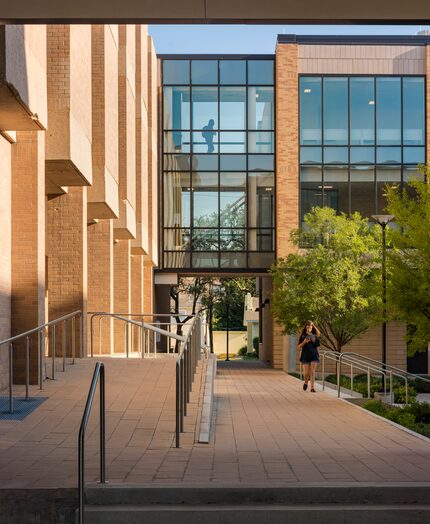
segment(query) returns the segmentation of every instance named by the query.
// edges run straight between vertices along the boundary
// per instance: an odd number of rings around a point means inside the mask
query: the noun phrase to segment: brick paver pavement
[[[220,363],[215,384],[216,393],[213,434],[209,445],[197,443],[198,406],[201,390],[201,373],[198,374],[179,450],[173,447],[174,429],[174,360],[161,358],[156,360],[105,359],[107,370],[107,477],[111,483],[150,483],[165,484],[192,483],[274,485],[305,483],[361,482],[366,483],[430,482],[430,442],[409,434],[325,393],[303,392],[300,381],[258,363]],[[76,438],[94,362],[89,360],[79,362],[55,382],[48,382],[43,395],[49,396],[48,400],[22,422],[0,422],[0,487],[67,487],[76,485]],[[87,481],[97,480],[98,441],[97,410],[96,406],[88,428],[87,459]]]

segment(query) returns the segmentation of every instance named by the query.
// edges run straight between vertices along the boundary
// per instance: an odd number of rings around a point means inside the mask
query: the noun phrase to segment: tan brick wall
[[[92,30],[92,144],[93,184],[88,190],[88,208],[89,218],[101,219],[106,218],[117,218],[119,214],[118,169],[118,50],[111,26],[107,25],[93,25]]]
[[[149,213],[148,224],[150,243],[150,256],[154,265],[158,266],[158,90],[158,64],[153,42],[151,37],[148,36],[148,77],[149,81],[148,102],[148,142],[149,146],[148,159],[148,170],[149,174],[148,181],[149,207]]]
[[[90,185],[92,181],[91,130],[91,25],[49,25],[47,30],[48,82],[48,106],[49,128],[47,132],[46,147],[48,193],[57,194],[56,187]]]
[[[290,240],[291,230],[298,227],[299,191],[298,156],[298,47],[295,43],[286,45],[278,45],[276,52],[276,225],[276,257],[285,257],[295,249]],[[272,366],[276,368],[283,368],[284,362],[289,360],[284,353],[288,351],[287,338],[282,335],[280,327],[274,321],[273,332]]]
[[[113,293],[113,271],[114,267],[113,254],[113,225],[112,220],[103,220],[98,223],[88,226],[88,301],[87,303],[88,311],[114,312]],[[111,354],[113,350],[113,321],[109,318],[103,318],[100,325],[100,317],[95,317],[93,324],[93,332],[94,354]],[[88,322],[88,351],[90,351],[90,325]],[[100,337],[100,328],[101,326],[101,340]]]
[[[143,288],[143,255],[131,255],[130,266],[131,264],[131,312],[136,313],[143,313],[143,295],[144,297]],[[136,352],[139,347],[139,339],[141,332],[135,325],[131,329],[132,336],[131,345]],[[137,316],[136,320],[140,321],[142,319]]]
[[[0,139],[0,222],[2,226],[2,232],[0,236],[0,341],[10,337],[11,329],[11,144],[1,136]],[[8,384],[8,355],[6,346],[0,346],[0,391]]]
[[[115,243],[113,247],[114,259],[114,313],[126,313],[131,311],[131,275],[130,240],[122,240]],[[125,353],[125,331],[124,322],[115,319],[114,324],[114,353]]]
[[[18,334],[45,323],[45,159],[45,137],[44,132],[17,132],[17,142],[12,145],[12,246],[11,269],[12,281],[11,314],[12,318],[11,329],[12,336]],[[24,354],[18,345],[14,357],[14,373],[16,381],[22,382],[24,378]],[[38,377],[38,356],[36,344],[33,340],[30,355],[30,377],[31,383],[37,383]]]
[[[144,293],[143,304],[143,309],[144,313],[153,313],[154,295],[154,272],[152,262],[149,260],[144,260],[144,278],[143,289]]]
[[[48,260],[48,280],[47,284],[48,296],[49,320],[54,319],[77,310],[83,311],[85,316],[87,309],[87,273],[88,269],[87,256],[87,201],[86,188],[69,188],[69,193],[49,200],[47,205],[46,230],[46,248]],[[61,341],[57,335],[57,354],[62,355]],[[71,332],[71,324],[67,326],[68,336]],[[71,356],[71,344],[69,343],[68,352]],[[77,325],[77,337],[79,337],[79,330]]]
[[[399,75],[418,74],[423,74],[425,69],[425,46],[367,45],[299,45],[299,73],[344,74],[395,74]]]
[[[7,130],[35,130],[46,129],[47,125],[46,61],[46,25],[14,25],[0,26],[0,129]]]

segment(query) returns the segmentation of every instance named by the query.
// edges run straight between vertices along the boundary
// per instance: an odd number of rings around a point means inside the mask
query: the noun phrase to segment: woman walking
[[[301,351],[300,360],[303,366],[304,381],[303,390],[307,391],[309,376],[310,378],[311,392],[315,392],[314,386],[315,376],[315,368],[319,361],[319,354],[318,350],[320,346],[319,334],[320,334],[319,330],[315,327],[312,321],[307,321],[300,336],[298,347]]]

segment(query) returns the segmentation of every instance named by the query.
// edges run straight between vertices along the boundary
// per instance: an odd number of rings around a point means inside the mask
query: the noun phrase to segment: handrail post
[[[26,360],[25,358],[26,366],[26,377],[25,388],[26,394],[25,396],[26,400],[29,400],[29,379],[30,367],[29,363],[30,343],[29,336],[27,336],[26,339]]]
[[[389,373],[390,383],[390,405],[394,404],[393,403],[393,384],[392,373],[391,369]]]
[[[63,363],[63,372],[65,372],[66,368],[66,350],[67,352],[66,345],[66,322],[67,321],[63,320],[62,331],[62,335]]]
[[[14,344],[10,343],[9,348],[9,411],[12,415],[13,411],[13,345]]]
[[[408,404],[409,404],[408,399],[409,401],[408,397],[409,395],[408,388],[409,388],[408,383],[408,379],[409,378],[405,377],[405,403]]]
[[[94,334],[93,327],[94,329],[93,321],[95,316],[96,315],[92,314],[90,320],[90,354],[92,359],[94,355]]]
[[[341,394],[341,386],[340,381],[341,373],[342,355],[343,354],[340,354],[339,359],[337,366],[337,378],[338,394],[338,398],[340,398]]]
[[[52,380],[55,380],[55,363],[56,343],[56,326],[55,324],[51,327],[53,327],[53,336],[52,353],[51,358],[52,356],[52,368],[51,366],[52,374]]]
[[[106,442],[105,433],[105,370],[104,366],[100,366],[100,394],[99,392],[100,399],[100,483],[106,483],[106,478],[105,471],[106,473],[105,465],[106,461],[105,456],[106,453],[105,448],[105,440]]]
[[[126,352],[126,357],[129,358],[129,324],[127,321],[125,324],[125,334]]]
[[[368,366],[367,371],[367,377],[368,393],[368,397],[370,400],[371,396],[371,384],[370,373],[370,369]]]
[[[181,370],[182,401],[183,411],[183,417],[186,416],[187,414],[186,393],[186,374],[185,349],[182,357]],[[182,424],[183,422],[183,418],[182,419]],[[183,432],[183,427],[182,430]]]
[[[100,316],[99,319],[99,355],[103,354],[102,353],[102,322],[103,316]]]
[[[39,387],[41,391],[43,388],[43,364],[44,360],[43,343],[43,333],[42,331],[38,331],[38,341],[39,363]]]
[[[84,328],[84,315],[82,311],[80,314],[80,358],[87,357],[87,353],[86,348],[85,350],[86,345],[84,345],[84,332],[83,334]]]
[[[72,363],[74,366],[75,362],[75,355],[76,351],[75,342],[75,316],[73,316],[72,319]]]
[[[142,359],[144,358],[145,344],[145,331],[143,325],[143,321],[142,319],[141,336],[141,355]]]
[[[180,448],[180,369],[179,358],[176,362],[176,396],[175,400],[176,406],[175,405],[176,411],[176,424],[175,428],[176,444],[176,448]]]
[[[350,371],[350,384],[351,382],[350,387],[351,395],[352,397],[353,387],[353,365],[351,362]]]

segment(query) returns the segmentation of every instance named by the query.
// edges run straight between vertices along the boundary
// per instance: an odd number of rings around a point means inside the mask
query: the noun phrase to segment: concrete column
[[[131,312],[136,313],[143,313],[143,278],[144,280],[143,271],[143,255],[131,255]],[[137,351],[138,349],[140,331],[137,327],[133,327],[133,350]],[[141,320],[140,318],[136,317],[136,320]]]
[[[116,241],[113,246],[114,262],[114,313],[127,313],[131,312],[131,274],[130,241],[126,240]],[[114,322],[114,353],[125,353],[125,323],[116,319]]]
[[[47,236],[46,240],[48,267],[48,296],[49,320],[54,319],[80,309],[86,319],[87,302],[87,189],[80,187],[70,187],[67,194],[49,200],[47,207]],[[56,355],[62,355],[61,336],[61,329],[56,329]],[[68,343],[67,348],[67,355],[72,355],[71,336],[71,322],[67,326]],[[80,334],[78,324],[76,330],[77,349]],[[86,328],[84,323],[84,338],[86,335]]]
[[[15,335],[45,323],[45,158],[44,154],[45,136],[43,132],[24,131],[17,133],[17,142],[12,145],[12,260],[11,279],[12,285],[11,308],[11,334]],[[17,345],[14,354],[14,378],[16,382],[23,383],[25,376],[24,344]],[[39,363],[37,347],[37,339],[32,339],[30,354],[30,383],[35,384],[38,380]]]
[[[113,301],[114,297],[113,290],[113,272],[114,268],[113,251],[113,227],[112,220],[102,220],[98,223],[88,226],[88,311],[113,312]],[[113,351],[113,322],[111,318],[105,317],[100,321],[100,317],[95,317],[93,324],[93,333],[94,355],[103,354],[111,354]],[[90,352],[90,324],[88,320],[88,349]]]

